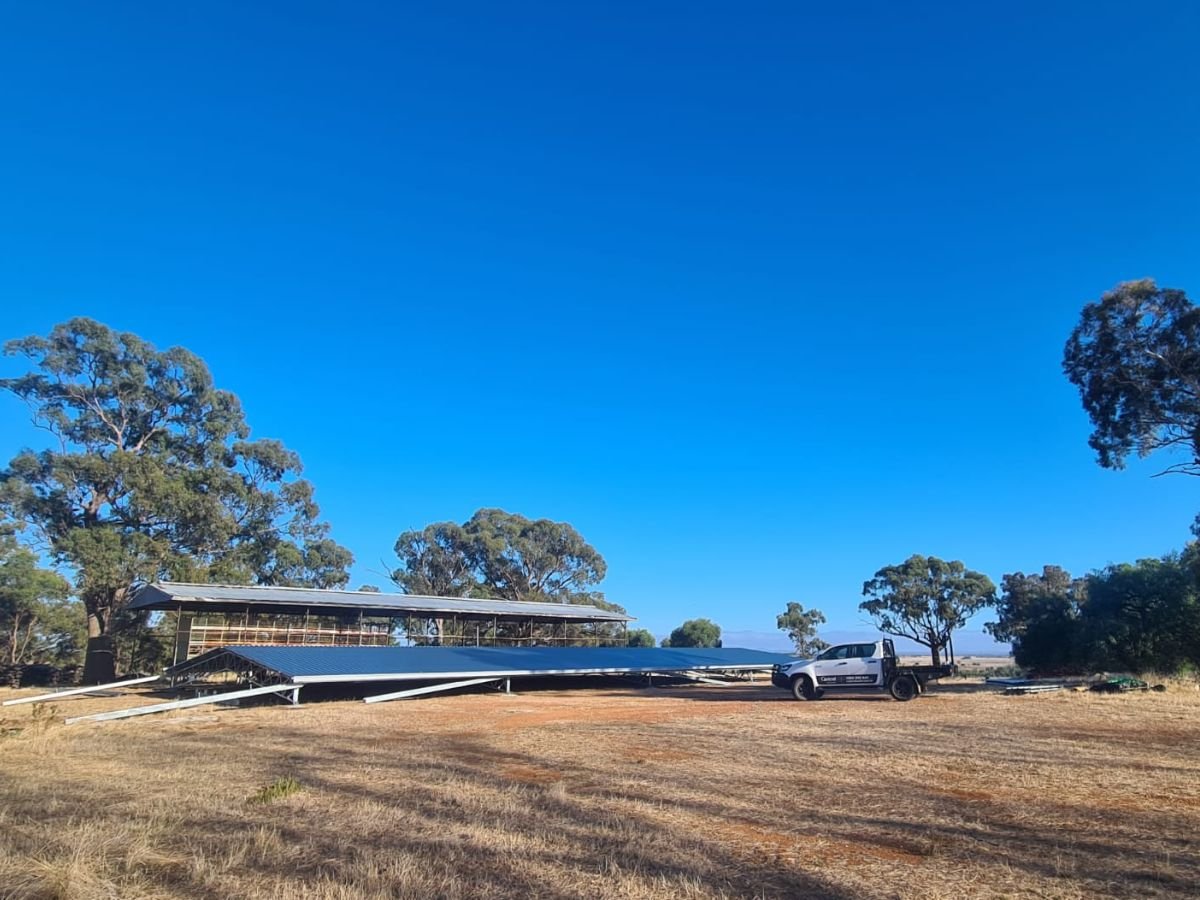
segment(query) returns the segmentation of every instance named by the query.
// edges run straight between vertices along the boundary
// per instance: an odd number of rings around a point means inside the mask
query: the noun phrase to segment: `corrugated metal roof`
[[[190,668],[202,666],[221,653],[232,654],[297,683],[433,680],[484,676],[505,677],[548,675],[666,672],[768,668],[777,663],[794,661],[794,657],[743,648],[533,648],[481,647],[341,647],[231,646],[207,653],[167,670],[172,674],[185,674]]]
[[[243,608],[247,606],[335,611],[362,610],[367,614],[427,616],[431,614],[506,618],[620,622],[633,620],[632,616],[587,605],[441,597],[373,592],[266,586],[247,586],[159,582],[142,587],[130,604],[130,609],[173,609],[181,606],[190,610]]]

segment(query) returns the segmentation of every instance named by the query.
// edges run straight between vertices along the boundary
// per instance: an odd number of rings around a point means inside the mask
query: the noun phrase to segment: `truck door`
[[[844,664],[837,671],[844,679],[841,683],[848,686],[853,685],[876,686],[880,684],[882,666],[881,660],[875,653],[876,643],[851,645]]]
[[[814,665],[814,671],[818,687],[838,688],[858,685],[869,686],[878,686],[881,682],[881,661],[875,656],[875,644],[850,644],[834,647],[822,654]]]
[[[830,648],[823,652],[813,664],[813,671],[818,687],[836,687],[843,683],[839,678],[847,662],[847,654],[853,645],[838,645]]]

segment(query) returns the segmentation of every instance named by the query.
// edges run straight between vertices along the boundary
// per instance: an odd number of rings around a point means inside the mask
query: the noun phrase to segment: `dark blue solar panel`
[[[578,648],[442,647],[340,647],[232,646],[225,649],[259,665],[290,678],[322,677],[326,680],[352,681],[357,676],[397,675],[397,681],[427,675],[433,678],[461,674],[467,677],[486,674],[510,675],[616,671],[641,672],[662,672],[743,667],[769,667],[779,662],[793,661],[795,657],[755,650],[736,648]]]

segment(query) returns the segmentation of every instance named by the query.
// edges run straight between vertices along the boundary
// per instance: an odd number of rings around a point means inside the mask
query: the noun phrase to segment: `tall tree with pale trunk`
[[[136,583],[167,577],[177,580],[339,587],[347,583],[352,554],[329,538],[297,455],[277,440],[252,440],[239,402],[232,393],[215,388],[207,366],[197,356],[179,347],[160,351],[134,334],[117,332],[91,319],[77,318],[56,326],[47,337],[33,336],[7,343],[6,354],[28,358],[33,367],[26,375],[0,380],[0,386],[27,402],[34,423],[51,438],[48,448],[22,450],[0,475],[0,503],[10,514],[32,526],[56,561],[74,571],[75,589],[86,609],[89,637],[84,679],[92,683],[113,676],[110,629]]]

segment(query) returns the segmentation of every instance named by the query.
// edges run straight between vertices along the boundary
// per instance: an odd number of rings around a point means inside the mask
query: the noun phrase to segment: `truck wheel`
[[[919,694],[919,688],[913,677],[905,675],[894,679],[889,686],[891,696],[898,701],[908,701],[913,699]]]
[[[793,679],[792,684],[792,692],[795,699],[800,700],[815,700],[819,698],[821,692],[815,689],[810,678],[804,674]]]

